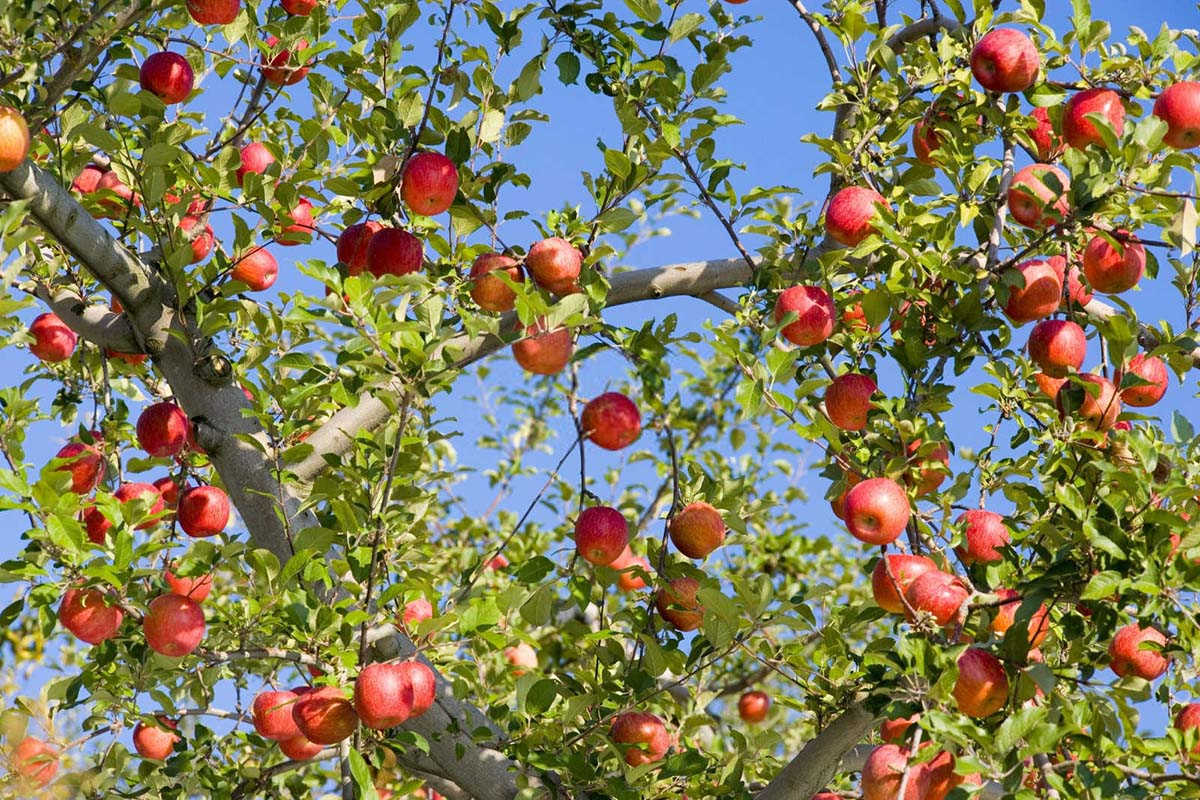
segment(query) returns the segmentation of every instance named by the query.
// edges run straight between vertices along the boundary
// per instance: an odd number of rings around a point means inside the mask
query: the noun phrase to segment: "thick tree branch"
[[[766,787],[756,795],[755,800],[806,800],[823,789],[838,770],[844,756],[851,751],[866,737],[876,719],[858,703],[851,706],[806,744],[800,751]]]
[[[133,328],[126,317],[101,304],[87,304],[74,292],[63,290],[53,293],[45,285],[38,285],[34,292],[65,324],[81,337],[101,347],[125,353],[137,352],[139,347]]]

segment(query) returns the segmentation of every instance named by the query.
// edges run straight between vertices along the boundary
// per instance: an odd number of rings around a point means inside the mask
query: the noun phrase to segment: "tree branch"
[[[837,771],[845,755],[853,749],[869,732],[875,721],[874,716],[867,712],[860,703],[854,703],[804,746],[800,751],[766,787],[756,795],[755,800],[806,800],[823,789]]]
[[[124,353],[137,352],[139,347],[133,328],[126,317],[101,304],[87,304],[74,292],[65,289],[52,293],[48,286],[38,284],[33,292],[69,327],[81,337],[101,347]]]

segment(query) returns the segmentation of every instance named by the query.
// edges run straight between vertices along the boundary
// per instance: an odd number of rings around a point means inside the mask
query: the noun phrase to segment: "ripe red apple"
[[[628,524],[622,513],[615,508],[604,506],[594,506],[583,510],[579,515],[574,527],[574,538],[578,554],[591,564],[610,565],[629,544]]]
[[[6,172],[16,169],[26,158],[30,144],[30,137],[26,121],[22,115],[16,109],[6,106],[0,106],[0,172]]]
[[[96,444],[87,444],[80,442],[72,442],[61,448],[55,455],[55,459],[66,460],[56,471],[70,472],[71,476],[71,491],[76,494],[83,495],[92,491],[97,487],[105,472],[106,464],[104,457]]]
[[[24,737],[12,751],[11,762],[14,770],[23,780],[39,788],[45,787],[52,781],[59,768],[59,752],[57,748],[35,737]]]
[[[1200,702],[1193,702],[1183,707],[1176,717],[1174,725],[1179,731],[1184,732],[1193,729],[1200,728]],[[1194,761],[1200,754],[1200,741],[1190,750],[1189,759]]]
[[[178,726],[175,722],[163,716],[157,716],[157,724],[140,722],[135,726],[132,737],[134,746],[139,755],[145,759],[161,761],[169,757],[180,738],[174,731]]]
[[[706,502],[698,501],[688,505],[671,518],[668,527],[669,534],[672,542],[681,553],[693,559],[702,559],[724,543],[726,532],[726,527],[721,512]]]
[[[994,592],[1007,601],[999,606],[991,624],[992,631],[998,635],[1003,636],[1016,621],[1016,614],[1022,603],[1023,598],[1019,592],[1009,589],[998,589]],[[1041,604],[1031,617],[1027,629],[1027,638],[1030,649],[1039,647],[1044,641],[1049,631],[1049,612],[1045,605]]]
[[[852,331],[863,333],[879,332],[879,325],[872,326],[868,320],[861,301],[847,303],[841,314],[841,323],[843,327]],[[854,292],[851,297],[862,294],[859,292]]]
[[[371,237],[367,248],[366,267],[377,278],[387,274],[400,276],[414,273],[421,268],[423,260],[423,244],[421,240],[407,231],[395,228],[383,227]]]
[[[80,589],[72,587],[65,592],[58,610],[58,619],[65,628],[78,638],[89,644],[95,645],[117,635],[124,616],[122,609],[116,604],[110,605],[106,596],[97,589]]]
[[[293,51],[289,48],[279,48],[280,40],[271,34],[265,41],[269,55],[272,54],[268,62],[267,55],[263,56],[261,62],[264,66],[264,76],[268,82],[278,86],[287,85],[293,85],[304,79],[311,67],[311,63],[300,66],[293,63]],[[295,45],[296,51],[302,51],[308,48],[308,41],[300,38]]]
[[[1168,669],[1169,661],[1162,651],[1167,643],[1167,638],[1161,631],[1152,627],[1141,628],[1137,623],[1131,623],[1119,629],[1110,644],[1108,651],[1111,669],[1120,677],[1126,677],[1132,675],[1151,681],[1163,675]]]
[[[227,24],[233,21],[239,11],[241,0],[187,0],[187,8],[192,19],[199,24]]]
[[[273,691],[267,690],[256,695],[252,704],[252,723],[257,733],[267,739],[280,742],[295,738],[301,735],[293,717],[292,708],[299,698],[298,694],[289,690]]]
[[[843,475],[842,479],[840,483],[841,489],[839,493],[830,500],[831,509],[835,516],[842,521],[846,521],[845,504],[846,496],[851,488],[861,482],[863,477],[854,472],[846,471]]]
[[[800,285],[788,288],[779,295],[774,310],[774,321],[779,325],[789,314],[796,313],[796,318],[781,329],[781,333],[783,337],[794,344],[805,347],[815,345],[825,340],[831,335],[836,314],[834,305],[828,293],[822,288],[815,286]]]
[[[1048,260],[1036,259],[1025,262],[1016,267],[1024,281],[1023,286],[1011,286],[1004,309],[1005,313],[1014,323],[1019,324],[1044,318],[1057,311],[1062,303],[1064,259],[1060,257],[1054,257]]]
[[[521,642],[516,645],[505,648],[502,655],[512,668],[512,673],[518,677],[525,674],[529,670],[538,668],[538,658],[535,650],[528,643]]]
[[[1032,86],[1038,76],[1040,65],[1040,54],[1029,36],[1019,30],[999,28],[986,33],[973,48],[970,57],[971,70],[977,81],[987,90],[998,92],[1022,92]]]
[[[1058,378],[1066,376],[1070,370],[1078,370],[1082,365],[1086,355],[1087,347],[1086,335],[1081,327],[1073,321],[1058,319],[1049,319],[1039,322],[1031,331],[1028,342],[1028,350],[1030,358],[1048,376]]]
[[[905,479],[908,484],[915,486],[916,496],[923,496],[936,491],[949,473],[949,451],[947,443],[938,441],[920,461],[915,469],[910,469]],[[906,451],[910,464],[924,446],[923,440],[917,439],[907,445]]]
[[[145,520],[136,525],[135,530],[146,530],[157,523],[157,517],[165,508],[162,496],[152,484],[136,482],[123,484],[112,495],[121,503],[125,503],[140,499],[149,505]],[[87,536],[94,544],[102,545],[112,524],[99,508],[91,506],[84,513],[84,519]]]
[[[189,96],[193,88],[194,74],[191,65],[184,56],[174,52],[162,51],[150,55],[140,67],[139,80],[141,88],[157,96],[167,105],[181,102]]]
[[[959,556],[965,564],[994,563],[1003,560],[1003,553],[998,549],[1010,544],[1011,537],[1000,514],[980,509],[974,509],[963,512],[958,519],[958,524],[963,526],[965,546],[957,549]]]
[[[293,717],[302,735],[314,744],[325,745],[334,744],[350,736],[356,728],[359,720],[353,706],[340,688],[327,686],[315,689],[301,696],[292,706]]]
[[[658,590],[656,597],[656,608],[664,620],[678,631],[687,632],[699,628],[703,620],[704,610],[697,597],[700,582],[690,577],[680,577],[672,580]]]
[[[909,767],[908,762],[909,751],[893,744],[884,744],[873,749],[867,759],[862,769],[860,785],[862,800],[897,800],[899,792],[905,773],[909,773],[903,800],[922,800],[927,792],[928,778],[926,772],[919,766]]]
[[[1091,287],[1096,291],[1108,294],[1122,293],[1136,285],[1144,273],[1146,261],[1145,250],[1139,242],[1125,230],[1116,230],[1114,238],[1118,240],[1115,244],[1103,234],[1097,234],[1088,242],[1083,255],[1083,270]]]
[[[487,564],[486,569],[490,571],[496,571],[509,567],[509,560],[502,554],[498,554],[489,560]]]
[[[554,294],[561,296],[579,291],[579,278],[581,274],[583,257],[579,249],[563,238],[551,237],[535,243],[530,249],[525,260],[526,268],[534,281]]]
[[[302,244],[311,240],[315,225],[313,214],[313,205],[311,201],[303,197],[298,199],[297,203],[283,221],[290,220],[290,224],[282,227],[276,241],[279,245],[294,246]]]
[[[98,189],[99,182],[107,170],[95,164],[88,163],[75,178],[72,183],[71,190],[83,195],[91,194]]]
[[[887,206],[887,200],[872,188],[860,186],[848,186],[838,191],[832,198],[826,211],[825,226],[827,234],[837,242],[848,247],[855,247],[870,235],[879,231],[871,224],[877,213],[877,206]]]
[[[544,320],[539,320],[528,326],[518,328],[526,337],[513,343],[512,349],[515,360],[525,370],[536,374],[551,375],[560,372],[570,360],[574,347],[570,331],[565,327],[546,332]]]
[[[1097,431],[1105,431],[1113,426],[1121,412],[1122,408],[1120,397],[1111,381],[1104,377],[1093,373],[1084,373],[1077,376],[1078,380],[1089,385],[1088,388],[1073,381],[1066,381],[1056,394],[1056,405],[1061,415],[1065,416],[1077,413],[1085,423]],[[1093,385],[1098,389],[1090,389]]]
[[[229,498],[223,490],[216,486],[206,485],[186,489],[181,495],[178,504],[177,519],[184,532],[191,537],[198,538],[212,536],[222,532],[228,524],[231,510]]]
[[[1166,122],[1168,129],[1163,140],[1166,144],[1176,149],[1190,149],[1200,144],[1200,82],[1190,81],[1182,81],[1167,87],[1157,98],[1153,108],[1153,114]]]
[[[755,690],[742,694],[738,702],[738,710],[739,716],[744,722],[754,724],[761,723],[766,719],[771,703],[770,696],[764,692]]]
[[[236,172],[236,176],[239,187],[243,182],[244,176],[251,173],[256,174],[264,174],[269,166],[275,162],[275,157],[262,142],[253,142],[244,146],[240,152],[240,165]]]
[[[401,188],[401,196],[408,208],[416,214],[432,216],[445,212],[452,204],[459,186],[458,170],[454,162],[441,153],[423,152],[412,157],[404,167]]]
[[[1039,162],[1048,162],[1056,160],[1063,152],[1065,145],[1061,137],[1054,127],[1047,110],[1042,107],[1036,107],[1029,116],[1036,122],[1029,134],[1034,145],[1034,149]]]
[[[374,235],[385,227],[380,223],[374,220],[361,223],[357,223],[349,226],[339,235],[336,245],[336,252],[338,260],[346,265],[350,275],[358,275],[367,269],[367,254],[370,242]]]
[[[1081,271],[1078,265],[1072,265],[1067,273],[1067,293],[1061,306],[1064,310],[1069,308],[1072,303],[1081,308],[1094,299],[1090,287],[1081,280]]]
[[[1056,399],[1058,392],[1063,385],[1069,381],[1066,377],[1060,378],[1050,376],[1042,372],[1037,372],[1034,377],[1039,388],[1046,396],[1052,400]]]
[[[423,597],[419,597],[407,603],[404,608],[402,614],[402,622],[407,627],[414,627],[423,621],[431,619],[434,615],[433,607],[429,600]]]
[[[186,413],[174,403],[169,401],[161,401],[145,408],[139,416],[136,426],[136,433],[139,446],[151,456],[156,458],[177,456],[186,447],[190,433],[191,425]]]
[[[911,141],[914,154],[918,161],[932,167],[938,166],[938,159],[932,154],[942,145],[942,138],[936,127],[937,123],[948,121],[945,112],[934,112],[932,108],[914,125],[912,130]]]
[[[602,448],[609,450],[620,450],[636,441],[640,434],[641,426],[640,414],[635,403],[625,395],[618,392],[606,392],[589,401],[585,406],[581,415],[581,427],[588,439]]]
[[[236,260],[230,273],[231,278],[246,285],[250,291],[263,291],[271,287],[275,282],[278,276],[278,264],[273,255],[263,247],[256,247]]]
[[[904,595],[910,607],[916,612],[924,612],[932,615],[939,626],[946,626],[956,619],[963,603],[969,596],[969,591],[965,584],[956,576],[935,569],[927,571],[917,576],[908,587]]]
[[[877,562],[872,574],[872,588],[874,600],[879,607],[889,612],[899,614],[906,612],[901,597],[918,577],[926,572],[938,570],[936,564],[926,556],[906,554],[888,554]],[[893,576],[888,575],[889,568]]]
[[[1127,387],[1121,391],[1121,398],[1123,402],[1136,407],[1147,407],[1152,406],[1162,399],[1168,387],[1168,372],[1165,364],[1160,358],[1142,353],[1137,353],[1127,364],[1123,370],[1118,370],[1114,377],[1114,382],[1119,385],[1126,372],[1150,383]]]
[[[307,16],[313,11],[321,0],[281,0],[280,4],[288,14],[295,16]]]
[[[895,540],[905,529],[911,515],[911,510],[907,494],[902,486],[890,479],[881,477],[864,480],[856,485],[846,494],[845,505],[846,524],[851,535],[863,542],[875,545],[885,545]]]
[[[192,216],[185,216],[180,220],[179,227],[188,243],[192,253],[191,264],[199,263],[208,257],[215,243],[214,231],[211,225],[205,223],[204,230],[194,235],[190,233],[199,223],[199,218]]]
[[[191,653],[198,645],[205,633],[205,618],[200,605],[192,599],[171,593],[158,596],[150,602],[143,620],[143,630],[149,647],[162,655],[178,658]]]
[[[1007,196],[1008,208],[1014,220],[1027,227],[1041,229],[1064,220],[1069,212],[1070,180],[1066,173],[1056,166],[1048,164],[1033,164],[1020,169],[1013,178]]]
[[[30,347],[30,352],[44,362],[52,363],[64,361],[71,356],[77,343],[77,335],[56,315],[48,311],[35,318],[28,328],[35,341]]]
[[[170,476],[165,476],[155,480],[152,484],[162,497],[167,508],[174,509],[177,507],[179,494],[181,488],[177,482]]]
[[[515,305],[516,292],[496,275],[502,273],[515,283],[524,283],[524,271],[520,264],[514,259],[506,255],[492,252],[487,252],[480,255],[474,260],[469,276],[472,282],[470,292],[472,298],[482,309],[495,312],[504,312],[512,310]]]
[[[979,718],[987,717],[1003,708],[1007,701],[1008,681],[1003,665],[993,654],[978,648],[969,648],[958,658],[958,676],[952,692],[959,710],[970,717]]]
[[[634,555],[628,545],[617,558],[609,566],[620,573],[617,580],[620,590],[627,592],[634,591],[644,588],[647,584],[645,579],[636,571],[638,567],[648,575],[650,574],[650,564],[645,557]]]
[[[611,719],[610,736],[617,745],[624,745],[624,761],[631,766],[638,766],[655,762],[663,758],[670,746],[670,738],[662,720],[653,713],[633,711],[618,714]]]
[[[399,664],[385,663],[373,663],[361,670],[355,682],[354,707],[359,718],[366,727],[377,730],[384,730],[402,724],[411,716],[413,703],[413,687],[406,672]]]
[[[198,603],[203,602],[210,594],[212,587],[212,574],[207,574],[196,576],[181,576],[174,573],[169,564],[164,570],[164,579],[172,593],[188,598]]]
[[[926,793],[921,800],[943,800],[956,787],[968,782],[977,787],[982,784],[982,778],[977,774],[966,776],[955,773],[955,757],[947,751],[940,751],[929,761],[921,765],[927,779],[927,786]]]
[[[135,194],[131,188],[123,182],[115,171],[108,170],[101,177],[97,185],[96,192],[101,194],[99,217],[118,218],[126,214],[131,205],[139,208],[142,203],[140,195]]]
[[[880,736],[885,743],[899,744],[908,738],[911,727],[920,721],[920,714],[914,714],[907,717],[886,720],[881,723],[880,730]]]
[[[1108,121],[1117,137],[1122,136],[1125,116],[1125,110],[1119,95],[1110,89],[1100,88],[1091,88],[1075,94],[1067,102],[1062,116],[1063,136],[1072,147],[1082,150],[1089,144],[1094,144],[1104,148],[1104,142],[1094,123],[1087,118],[1087,114],[1098,114]]]
[[[878,389],[874,380],[868,376],[857,373],[846,373],[835,378],[827,388],[824,399],[826,411],[831,421],[838,427],[844,430],[853,431],[861,430],[866,427],[868,414],[872,406],[871,397]]]
[[[312,742],[302,735],[279,742],[280,751],[287,757],[294,761],[306,761],[311,759],[324,749],[323,745]]]

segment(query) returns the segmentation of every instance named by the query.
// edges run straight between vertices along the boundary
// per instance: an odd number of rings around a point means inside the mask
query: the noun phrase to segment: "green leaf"
[[[350,771],[358,790],[358,797],[362,800],[378,800],[378,795],[372,782],[369,768],[364,759],[357,749],[352,748],[349,752],[349,761]]]
[[[626,6],[641,19],[649,23],[656,23],[661,17],[661,9],[656,0],[625,0]]]
[[[688,36],[703,24],[704,18],[700,13],[688,13],[680,17],[671,25],[669,33],[669,39],[672,44]]]
[[[558,56],[555,60],[555,64],[558,68],[559,72],[559,80],[566,85],[575,84],[580,70],[580,61],[577,55],[570,51],[565,51]]]
[[[1119,573],[1111,571],[1103,571],[1093,576],[1089,581],[1080,596],[1081,600],[1092,600],[1108,598],[1115,593],[1121,581],[1121,577]]]
[[[519,612],[522,618],[534,626],[546,625],[550,620],[555,596],[552,584],[546,584],[537,589],[521,607]]]

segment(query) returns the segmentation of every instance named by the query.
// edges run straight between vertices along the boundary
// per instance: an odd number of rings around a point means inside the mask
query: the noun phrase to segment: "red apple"
[[[1200,144],[1200,82],[1190,81],[1182,81],[1167,87],[1158,97],[1153,108],[1154,115],[1165,121],[1169,129],[1162,140],[1168,145],[1177,149],[1190,149]]]
[[[866,314],[861,301],[847,303],[841,315],[841,322],[843,327],[854,332],[867,333],[878,332],[879,326],[872,326],[867,319]],[[862,294],[855,291],[852,296]]]
[[[302,735],[279,742],[280,751],[287,757],[294,761],[306,761],[311,759],[324,749],[323,745],[312,742]]]
[[[935,569],[927,571],[917,576],[908,587],[904,595],[910,607],[916,612],[930,613],[939,625],[946,626],[956,619],[963,604],[969,596],[969,591],[964,583],[955,576]]]
[[[429,600],[423,597],[419,597],[407,603],[404,608],[402,614],[402,620],[404,625],[408,627],[414,627],[423,621],[431,619],[434,615],[434,611],[432,605]]]
[[[71,473],[71,491],[76,494],[83,495],[93,491],[98,485],[104,474],[106,465],[104,457],[96,444],[86,444],[79,442],[72,442],[61,448],[55,455],[55,459],[68,460],[55,470]]]
[[[690,577],[680,577],[672,580],[658,590],[656,597],[656,608],[664,620],[678,631],[687,632],[699,628],[703,620],[704,610],[697,597],[700,582]]]
[[[742,721],[753,724],[761,723],[766,719],[771,703],[770,696],[763,692],[755,690],[742,694],[738,702],[738,713]]]
[[[925,771],[919,766],[909,767],[908,762],[909,751],[893,744],[884,744],[873,749],[864,764],[861,775],[861,788],[862,800],[896,800],[906,772],[908,773],[908,780],[902,800],[923,800],[927,790],[928,779]]]
[[[30,347],[30,352],[44,362],[53,363],[60,362],[70,357],[74,351],[77,341],[77,335],[56,315],[47,311],[35,318],[28,328],[35,341]]]
[[[1019,30],[999,28],[986,33],[973,48],[970,57],[971,70],[977,81],[987,90],[998,92],[1022,92],[1031,87],[1038,76],[1040,65],[1040,54],[1029,36]]]
[[[641,432],[641,420],[637,406],[625,395],[618,392],[606,392],[589,401],[585,406],[581,415],[581,427],[588,439],[602,448],[609,450],[620,450],[636,441]]]
[[[143,619],[143,630],[149,647],[162,655],[177,658],[191,653],[198,645],[205,633],[205,618],[200,605],[194,600],[173,593],[161,595],[152,600]]]
[[[631,766],[638,766],[655,762],[663,758],[670,746],[670,738],[662,720],[653,713],[632,711],[618,714],[612,718],[610,736],[616,745],[627,745],[623,749],[625,762]]]
[[[252,704],[252,722],[256,732],[267,739],[280,742],[295,738],[301,735],[294,719],[292,709],[299,698],[298,694],[292,691],[271,691],[267,690],[256,695]]]
[[[919,722],[920,714],[913,714],[908,717],[885,720],[880,727],[880,736],[885,743],[900,744],[908,737],[911,727]]]
[[[941,134],[936,130],[936,125],[948,121],[945,112],[934,112],[932,108],[914,125],[912,130],[911,141],[914,154],[918,161],[932,167],[938,166],[938,160],[933,154],[942,144]]]
[[[193,88],[194,78],[193,70],[187,59],[178,53],[163,51],[150,55],[140,67],[139,80],[141,88],[157,96],[167,105],[181,102],[189,96]]]
[[[906,477],[906,482],[915,486],[916,496],[923,496],[936,491],[949,473],[949,450],[946,442],[937,442],[919,462],[916,468],[910,470]],[[910,464],[924,447],[923,440],[917,439],[907,445],[906,451]]]
[[[535,243],[530,249],[525,260],[526,268],[534,281],[554,294],[561,296],[579,291],[579,278],[581,274],[583,257],[579,249],[563,238],[551,237]]]
[[[148,529],[157,523],[157,516],[166,508],[161,495],[153,485],[138,482],[122,484],[112,495],[121,503],[125,503],[140,499],[148,504],[147,519],[136,526],[136,530]],[[87,536],[94,544],[102,545],[112,524],[99,508],[91,505],[84,513],[84,519]]]
[[[350,736],[357,727],[359,720],[353,706],[339,687],[321,687],[302,695],[292,706],[292,713],[297,726],[304,737],[315,744],[326,745],[334,744]]]
[[[1003,636],[1015,622],[1017,613],[1022,603],[1023,598],[1019,592],[1009,589],[998,589],[994,592],[1006,600],[999,606],[991,624],[992,631],[998,635]],[[1041,604],[1037,610],[1033,613],[1028,624],[1027,638],[1030,649],[1039,647],[1044,641],[1049,631],[1049,612],[1045,605]]]
[[[1183,707],[1176,717],[1174,725],[1179,731],[1184,732],[1194,729],[1200,728],[1200,702],[1193,702]],[[1200,740],[1196,745],[1192,748],[1189,755],[1189,759],[1194,761],[1200,754]]]
[[[236,172],[236,176],[239,187],[243,182],[244,176],[251,173],[263,175],[270,165],[275,162],[275,158],[265,145],[259,142],[253,142],[244,146],[240,152],[240,165]]]
[[[628,524],[622,513],[617,509],[605,506],[594,506],[583,510],[579,515],[574,527],[574,538],[578,554],[591,564],[610,565],[629,544]]]
[[[887,206],[887,200],[872,188],[860,186],[848,186],[838,191],[832,198],[826,211],[825,226],[827,234],[837,242],[848,247],[855,247],[870,235],[879,231],[871,224],[877,213],[877,206]]]
[[[162,497],[166,507],[174,510],[177,506],[181,487],[171,476],[165,476],[155,480],[152,484]]]
[[[281,0],[280,4],[288,14],[295,16],[308,16],[315,8],[319,4],[320,0]]]
[[[407,231],[395,228],[383,227],[371,237],[367,248],[366,267],[377,278],[387,274],[400,276],[414,273],[421,268],[423,260],[423,244],[421,240]]]
[[[399,664],[383,663],[373,663],[361,670],[355,682],[354,707],[359,718],[366,727],[377,730],[383,730],[397,726],[406,721],[412,713],[413,699],[413,687],[406,672]]]
[[[1036,259],[1024,262],[1016,268],[1021,274],[1023,286],[1010,286],[1008,298],[1003,311],[1014,323],[1019,324],[1044,318],[1057,311],[1062,303],[1064,259],[1060,257],[1054,257],[1048,260]]]
[[[1077,370],[1082,366],[1087,350],[1086,334],[1078,324],[1069,320],[1049,319],[1039,322],[1031,331],[1028,343],[1028,350],[1031,360],[1048,376],[1058,378],[1066,376],[1070,370]]]
[[[136,433],[139,445],[144,450],[152,457],[173,457],[182,452],[187,445],[191,427],[190,422],[185,412],[174,403],[169,401],[162,401],[146,407],[139,416],[136,426]]]
[[[671,518],[668,527],[669,534],[672,542],[681,553],[693,559],[702,559],[724,543],[726,532],[726,527],[721,512],[706,502],[698,501],[689,504]]]
[[[645,557],[635,556],[628,545],[617,558],[608,566],[619,572],[617,584],[621,590],[627,592],[639,590],[646,586],[646,580],[637,572],[639,568],[648,575],[650,574],[650,564]]]
[[[1078,265],[1072,265],[1067,273],[1067,294],[1061,306],[1065,310],[1073,303],[1078,307],[1082,308],[1094,298],[1090,287],[1081,281],[1081,271]]]
[[[1168,372],[1165,364],[1160,358],[1142,353],[1137,353],[1127,364],[1124,369],[1116,372],[1114,382],[1120,384],[1126,372],[1150,383],[1127,387],[1120,392],[1122,401],[1136,407],[1147,407],[1152,406],[1162,399],[1168,387]]]
[[[940,751],[929,761],[921,765],[927,780],[927,786],[926,793],[921,800],[943,800],[956,787],[968,782],[977,786],[982,785],[982,778],[977,774],[969,776],[960,775],[955,772],[955,757],[947,751]]]
[[[227,24],[233,21],[239,11],[241,0],[187,0],[187,8],[192,19],[199,24]]]
[[[830,501],[831,510],[836,517],[842,521],[846,521],[845,504],[846,496],[851,488],[863,480],[862,476],[846,470],[843,474],[841,482],[841,491],[834,497]]]
[[[832,333],[836,312],[834,305],[828,293],[822,288],[815,286],[800,285],[788,288],[779,295],[774,310],[774,320],[778,325],[790,314],[795,314],[796,318],[781,329],[781,333],[783,337],[794,344],[805,347],[815,345],[827,339]]]
[[[408,208],[416,214],[432,216],[442,213],[449,209],[458,190],[459,180],[457,165],[443,154],[432,152],[422,152],[412,157],[404,167],[401,188],[401,196]]]
[[[30,142],[30,136],[27,124],[22,114],[12,107],[0,106],[0,172],[7,172],[15,169],[23,163],[28,153]]]
[[[164,569],[164,579],[172,593],[188,598],[198,603],[203,602],[211,592],[213,579],[211,573],[198,576],[181,576],[174,573],[169,566]]]
[[[865,480],[855,485],[846,495],[845,504],[846,523],[851,535],[863,542],[875,545],[885,545],[893,541],[904,531],[911,516],[911,510],[907,494],[902,486],[890,479],[879,477]]]
[[[1068,380],[1059,390],[1056,396],[1056,405],[1061,415],[1065,416],[1077,413],[1089,426],[1098,431],[1105,431],[1113,426],[1121,412],[1121,400],[1112,382],[1102,376],[1092,373],[1084,373],[1077,376],[1080,381],[1099,388],[1094,390]]]
[[[524,279],[523,269],[516,260],[508,256],[492,252],[487,252],[478,256],[474,261],[470,270],[471,286],[470,293],[472,298],[482,309],[495,312],[504,312],[512,310],[515,305],[516,292],[496,275],[502,273],[515,283],[522,283]]]
[[[299,66],[293,63],[293,51],[289,48],[279,48],[280,42],[276,36],[268,36],[265,42],[269,54],[273,54],[268,61],[266,54],[261,58],[264,65],[264,75],[267,81],[278,86],[287,85],[293,85],[303,80],[310,70],[310,64]],[[297,51],[308,49],[308,41],[300,38],[295,45]]]
[[[281,228],[280,234],[276,239],[277,244],[287,246],[295,246],[309,241],[315,228],[313,213],[313,205],[309,199],[303,197],[298,200],[296,205],[287,215],[286,219],[291,223]]]
[[[196,538],[212,536],[222,532],[228,524],[231,508],[228,496],[223,490],[215,486],[207,485],[186,489],[180,496],[177,514],[178,522],[187,535]]]
[[[99,182],[107,170],[95,164],[88,163],[81,171],[72,182],[71,190],[83,195],[91,194],[98,189]]]
[[[964,527],[965,546],[957,549],[964,564],[993,563],[1003,560],[1003,555],[999,548],[1006,546],[1010,543],[1011,537],[1000,514],[980,509],[964,511],[958,519],[958,523]]]
[[[1033,164],[1020,169],[1013,178],[1007,196],[1007,204],[1013,219],[1024,226],[1039,229],[1061,222],[1069,214],[1070,180],[1064,171],[1051,164]]]
[[[1049,162],[1057,159],[1062,153],[1065,147],[1063,140],[1054,127],[1047,110],[1042,107],[1036,107],[1029,116],[1036,122],[1029,134],[1034,145],[1034,149],[1039,162]]]
[[[861,430],[866,427],[868,414],[872,406],[871,397],[877,390],[876,382],[870,377],[857,373],[846,373],[835,378],[827,388],[824,399],[826,411],[831,421],[838,427],[844,430],[853,431]]]
[[[513,343],[512,349],[515,360],[525,370],[536,374],[551,375],[560,372],[570,360],[573,352],[573,343],[570,331],[565,327],[546,332],[544,320],[539,320],[528,326],[519,328],[525,337]]]
[[[905,612],[901,596],[918,577],[926,572],[938,570],[936,564],[930,559],[924,556],[907,554],[889,554],[877,562],[872,574],[872,589],[875,602],[881,608],[892,613],[900,614]],[[891,577],[887,574],[890,568]]]
[[[1094,123],[1086,116],[1093,113],[1105,118],[1109,123],[1117,137],[1122,136],[1125,116],[1125,110],[1119,95],[1110,89],[1100,88],[1093,88],[1076,93],[1067,101],[1062,117],[1063,136],[1072,147],[1083,150],[1091,143],[1103,148],[1104,142]]]
[[[57,748],[35,737],[24,737],[12,751],[11,762],[14,770],[23,780],[39,788],[45,787],[52,781],[59,768],[59,752]]]
[[[185,216],[180,220],[179,227],[188,243],[192,253],[191,263],[199,263],[208,257],[215,243],[213,227],[205,222],[204,230],[194,235],[190,233],[199,223],[199,218],[192,216]]]
[[[527,671],[538,667],[538,658],[535,650],[528,643],[521,642],[516,645],[506,648],[503,652],[503,656],[510,666],[513,667],[512,672],[517,677],[524,675]]]
[[[1151,681],[1163,675],[1169,666],[1169,661],[1161,649],[1167,645],[1167,638],[1161,631],[1152,627],[1141,628],[1137,623],[1131,623],[1119,629],[1110,644],[1108,651],[1111,669],[1120,677],[1126,677],[1132,675]]]
[[[1046,396],[1052,400],[1056,399],[1058,392],[1063,385],[1069,381],[1066,377],[1060,378],[1047,375],[1043,372],[1037,372],[1034,377],[1039,388]]]
[[[413,689],[413,700],[411,716],[417,717],[423,714],[432,707],[436,699],[436,677],[431,668],[421,661],[413,659],[399,662],[398,666],[406,676]]]
[[[367,269],[367,254],[370,242],[374,235],[385,227],[380,223],[373,220],[349,226],[340,234],[336,244],[336,252],[338,260],[346,265],[350,275],[358,275]]]
[[[502,554],[498,554],[489,560],[487,564],[486,569],[490,571],[496,571],[509,567],[509,560]]]
[[[117,218],[123,216],[129,209],[131,204],[135,206],[141,206],[141,198],[128,186],[121,180],[115,171],[109,170],[102,175],[95,190],[101,194],[100,205],[102,210],[100,216],[111,218]]]
[[[1108,294],[1122,293],[1136,285],[1144,273],[1146,258],[1143,246],[1125,230],[1117,230],[1115,234],[1116,244],[1103,234],[1097,234],[1088,242],[1083,255],[1083,270],[1091,287],[1096,291]]]
[[[993,654],[978,648],[969,648],[958,658],[958,676],[952,692],[959,710],[970,717],[979,718],[987,717],[1003,708],[1007,701],[1008,679],[1002,664]]]
[[[252,291],[263,291],[271,287],[275,282],[278,276],[278,264],[275,258],[263,247],[256,247],[236,260],[230,273],[231,278],[244,284]]]
[[[106,596],[97,589],[80,589],[72,587],[67,590],[63,597],[58,610],[58,619],[67,630],[86,643],[96,645],[117,635],[124,616],[122,609],[116,604],[110,605]]]
[[[161,761],[169,757],[180,738],[174,731],[178,726],[175,722],[163,716],[157,716],[157,724],[140,722],[135,726],[132,737],[134,746],[138,754],[145,759]]]

